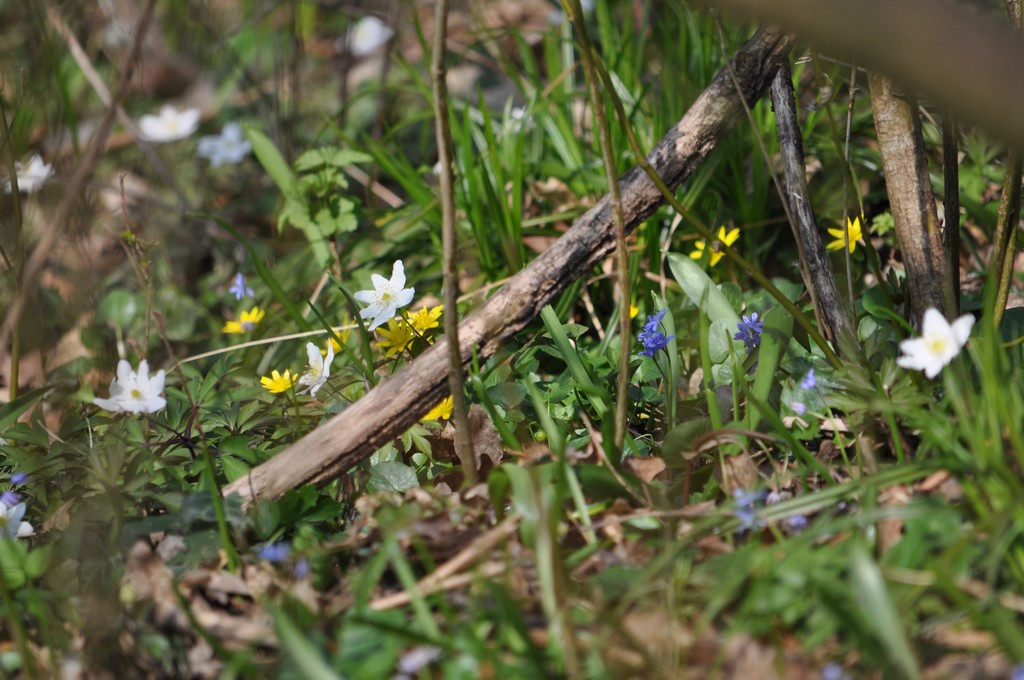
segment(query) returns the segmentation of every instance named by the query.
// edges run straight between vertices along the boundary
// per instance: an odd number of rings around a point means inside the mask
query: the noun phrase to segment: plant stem
[[[610,194],[610,202],[615,226],[617,283],[619,291],[620,350],[616,391],[615,436],[613,444],[615,451],[622,452],[625,441],[627,420],[631,331],[629,308],[631,299],[625,221],[609,125],[604,109],[604,101],[601,93],[595,51],[587,33],[579,0],[562,0],[567,15],[571,16],[573,25],[577,32],[592,107],[600,140],[603,161]],[[628,121],[623,121],[623,126],[628,126]]]
[[[435,13],[435,28],[431,59],[431,72],[434,94],[435,123],[440,169],[439,184],[442,224],[444,327],[447,343],[449,364],[447,377],[449,389],[453,402],[452,420],[456,430],[455,448],[461,462],[466,485],[473,485],[476,480],[476,463],[468,416],[468,407],[464,389],[464,376],[460,344],[458,338],[458,275],[456,259],[457,241],[455,227],[455,209],[452,166],[452,145],[448,104],[445,61],[444,63],[449,0],[438,0]]]

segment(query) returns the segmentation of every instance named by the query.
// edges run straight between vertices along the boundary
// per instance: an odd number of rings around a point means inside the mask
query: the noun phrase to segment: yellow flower
[[[639,312],[639,308],[635,305],[631,304],[629,310],[630,319],[635,319]]]
[[[450,396],[441,401],[422,418],[421,421],[442,419],[443,420],[450,419],[453,411],[453,398]]]
[[[740,232],[739,228],[733,228],[727,232],[725,227],[721,226],[718,233],[716,242],[712,246],[712,251],[710,257],[710,266],[714,267],[724,256],[724,253],[718,250],[717,245],[719,242],[731,247],[740,236]],[[695,244],[695,250],[691,252],[690,257],[695,260],[700,260],[703,258],[705,249],[708,246],[704,240],[698,240]]]
[[[420,310],[410,315],[409,319],[413,328],[421,335],[428,330],[439,326],[439,319],[443,310],[443,305],[439,305],[431,309],[424,307]]]
[[[392,318],[387,321],[387,329],[382,328],[378,328],[378,332],[383,339],[377,342],[379,348],[386,350],[386,357],[392,357],[406,350],[410,345],[415,337],[413,330],[403,319],[397,318]]]
[[[830,235],[837,239],[827,244],[827,249],[832,250],[842,250],[846,245],[846,233],[849,234],[849,253],[853,253],[857,242],[862,240],[863,235],[859,217],[852,222],[847,217],[847,228],[845,234],[842,229],[834,229],[830,228],[827,230]]]
[[[229,334],[241,334],[252,330],[256,325],[265,315],[265,311],[260,309],[258,306],[254,306],[251,311],[242,311],[240,321],[228,320],[223,327],[222,332]]]
[[[283,374],[276,370],[273,370],[270,377],[264,376],[260,379],[261,384],[271,393],[279,393],[284,392],[291,388],[295,382],[295,378],[287,368]]]
[[[326,356],[328,353],[328,349],[331,349],[335,354],[341,351],[341,346],[333,337],[329,337],[325,343],[324,348],[320,350],[321,356]],[[346,339],[344,336],[342,339]]]

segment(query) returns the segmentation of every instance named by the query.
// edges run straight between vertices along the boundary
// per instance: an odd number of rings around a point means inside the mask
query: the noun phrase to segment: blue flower
[[[830,662],[822,667],[820,675],[821,680],[849,680],[850,676],[843,669],[838,663]]]
[[[785,518],[782,522],[783,527],[789,532],[795,534],[799,534],[808,526],[809,522],[806,516],[801,514],[798,514]]]
[[[23,472],[19,472],[12,475],[10,482],[13,485],[20,485],[25,483],[28,479],[28,474]]]
[[[648,320],[644,325],[642,330],[638,335],[638,340],[641,344],[643,349],[641,353],[646,356],[650,357],[654,357],[657,352],[667,347],[669,341],[675,337],[674,335],[670,336],[666,336],[660,329],[660,325],[664,317],[667,313],[667,309],[662,309],[657,312],[648,316]]]
[[[296,562],[293,571],[294,578],[302,579],[308,576],[311,570],[309,562],[306,557],[300,557]]]
[[[257,556],[264,560],[272,562],[282,562],[288,559],[291,553],[291,545],[287,542],[275,542],[264,546],[258,551]]]
[[[795,401],[790,404],[792,409],[796,415],[800,416],[805,414],[807,410],[806,406],[803,402]]]
[[[245,279],[242,273],[238,272],[235,277],[233,285],[229,288],[229,292],[235,295],[236,299],[240,301],[246,297],[253,297],[254,293],[253,290],[245,285]]]
[[[758,320],[758,313],[755,312],[748,316],[744,315],[741,321],[737,324],[738,331],[734,336],[734,340],[740,340],[746,343],[748,353],[758,346],[763,329],[763,321]]]
[[[814,389],[817,385],[813,367],[811,368],[802,380],[800,384],[800,387],[806,390]]]
[[[1024,680],[1024,663],[1020,663],[1015,666],[1011,669],[1010,680]]]
[[[740,519],[740,525],[739,532],[743,533],[755,527],[759,522],[756,516],[756,511],[754,507],[755,502],[761,499],[763,494],[759,491],[750,491],[737,488],[733,493],[736,504],[735,516]]]
[[[2,503],[8,507],[16,506],[20,501],[20,495],[11,490],[7,490],[0,493],[0,503]]]

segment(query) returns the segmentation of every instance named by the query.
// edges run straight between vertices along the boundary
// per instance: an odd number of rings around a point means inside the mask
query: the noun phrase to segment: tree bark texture
[[[775,112],[786,184],[786,200],[789,206],[799,252],[801,272],[810,295],[819,327],[830,341],[843,353],[849,353],[857,345],[850,309],[839,293],[832,267],[820,234],[809,198],[806,180],[805,160],[797,114],[790,69],[787,62],[778,71],[772,83],[770,93]]]
[[[262,497],[275,498],[292,488],[309,483],[323,485],[337,478],[412,425],[446,395],[447,345],[443,338],[424,353],[372,389],[363,398],[250,473],[224,488],[225,494],[240,493],[247,503]],[[563,237],[511,280],[501,290],[459,326],[459,342],[464,363],[475,356],[480,362],[493,355],[505,341],[521,330],[574,281],[606,258],[615,248],[615,228],[608,196],[581,217]],[[659,142],[647,158],[669,187],[676,188],[689,177],[735,123],[745,115],[740,96],[727,71],[722,69],[685,115]],[[733,57],[731,65],[748,106],[762,97],[793,44],[793,37],[777,29],[762,29]],[[664,197],[643,170],[637,167],[624,174],[619,183],[627,231],[631,231],[660,206]]]
[[[959,120],[977,124],[1018,149],[1024,150],[1024,45],[1016,39],[1007,24],[970,3],[935,0],[703,0],[710,4],[780,25],[798,34],[800,38],[827,51],[831,55],[842,55],[894,79],[955,114]]]
[[[896,231],[905,264],[913,318],[920,321],[926,309],[932,307],[942,310],[947,317],[956,311],[956,296],[942,241],[917,107],[911,96],[905,95],[890,78],[871,72],[869,82],[875,124],[885,171],[885,180]]]

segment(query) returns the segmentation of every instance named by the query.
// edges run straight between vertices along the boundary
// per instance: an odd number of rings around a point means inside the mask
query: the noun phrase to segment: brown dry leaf
[[[660,474],[666,470],[666,464],[662,459],[657,457],[629,457],[626,462],[630,470],[638,477],[646,483],[650,483]]]
[[[744,452],[736,455],[721,457],[721,464],[716,464],[715,477],[726,492],[731,495],[738,489],[753,489],[759,484],[761,477],[757,467],[748,453]]]
[[[878,537],[880,552],[885,553],[902,539],[904,520],[899,517],[890,517],[879,521],[878,526]],[[878,501],[881,506],[887,508],[903,507],[909,504],[912,493],[908,486],[896,485],[883,490],[879,495]]]
[[[188,629],[188,618],[180,609],[175,591],[172,572],[155,552],[148,542],[140,540],[131,549],[126,559],[124,575],[122,579],[122,600],[137,602],[148,601],[153,605],[153,616],[158,626],[169,626],[182,630]]]
[[[776,654],[774,648],[744,634],[740,633],[729,638],[721,652],[725,663],[722,677],[731,680],[749,680],[755,678],[759,680],[775,680],[780,678],[776,661]]]
[[[958,480],[948,471],[944,470],[940,470],[931,474],[915,486],[915,490],[924,493],[937,495],[944,500],[951,502],[957,502],[963,499],[964,493],[962,486]]]

